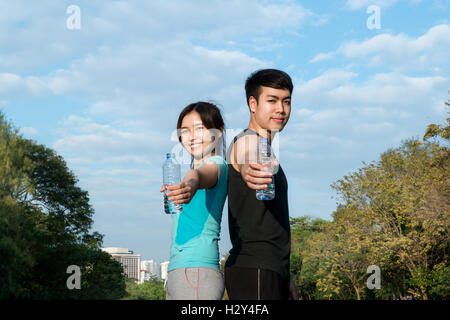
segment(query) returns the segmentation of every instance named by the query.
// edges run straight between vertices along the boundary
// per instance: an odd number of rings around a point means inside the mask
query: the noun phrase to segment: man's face
[[[291,95],[289,89],[273,89],[275,88],[261,86],[261,92],[258,101],[253,97],[249,97],[249,107],[254,116],[256,122],[260,128],[268,130],[281,131],[288,122],[291,110]]]

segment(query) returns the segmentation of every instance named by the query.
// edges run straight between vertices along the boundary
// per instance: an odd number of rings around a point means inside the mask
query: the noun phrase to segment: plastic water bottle
[[[259,164],[266,164],[270,163],[273,159],[271,147],[268,141],[268,139],[260,136],[258,146],[258,155],[257,159]],[[256,190],[256,198],[259,200],[272,200],[275,196],[275,190],[274,177],[272,174],[272,182],[268,184],[267,188],[260,190]],[[267,167],[267,171],[272,171],[272,167]]]
[[[175,153],[166,153],[166,160],[163,165],[163,183],[165,186],[179,183],[181,180],[181,165],[175,162]],[[164,209],[166,214],[178,214],[182,212],[182,204],[176,204],[172,201],[168,201],[168,198],[166,194],[169,190],[164,190]]]

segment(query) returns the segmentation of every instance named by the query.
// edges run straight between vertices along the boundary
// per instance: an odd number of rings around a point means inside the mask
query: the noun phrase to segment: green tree
[[[424,141],[429,140],[433,138],[437,138],[439,137],[446,140],[448,143],[450,140],[450,118],[446,118],[447,125],[446,126],[442,125],[432,124],[428,125],[427,129],[423,138]],[[450,107],[450,98],[445,104],[449,107]],[[450,90],[448,93],[450,94]]]
[[[346,176],[331,185],[339,194],[339,204],[333,215],[333,220],[325,224],[310,235],[305,227],[305,219],[298,219],[293,228],[292,270],[296,275],[301,295],[309,299],[404,299],[410,295],[417,299],[448,299],[450,295],[449,253],[450,249],[450,178],[449,117],[446,125],[429,125],[422,141],[415,138],[405,140],[399,147],[390,149],[380,155],[380,160],[369,164]],[[381,270],[381,289],[371,291],[366,287],[367,271],[368,265],[378,265]]]
[[[50,149],[33,141],[22,138],[14,127],[5,120],[0,112],[0,231],[1,270],[7,275],[7,281],[1,286],[0,297],[11,299],[29,298],[34,299],[108,299],[119,298],[126,293],[122,267],[105,253],[100,251],[103,236],[96,232],[90,232],[94,210],[90,205],[88,193],[78,187],[76,177],[68,168],[63,158]],[[68,290],[66,283],[68,276],[66,272],[69,265],[78,265],[82,271],[81,277],[83,286],[82,290]]]
[[[342,194],[345,206],[354,206],[358,211],[358,216],[362,222],[373,223],[374,231],[368,234],[370,246],[368,253],[369,260],[381,267],[385,267],[397,274],[403,274],[406,268],[408,288],[406,293],[399,288],[400,295],[411,294],[417,298],[427,299],[431,288],[431,282],[426,282],[435,265],[448,263],[450,214],[450,188],[449,149],[432,143],[419,143],[414,138],[403,142],[401,147],[389,150],[382,154],[380,162],[363,167],[356,173],[345,177],[332,186]]]
[[[149,280],[145,281],[141,284],[137,284],[134,279],[127,279],[126,284],[127,296],[123,299],[128,300],[165,300],[166,296],[166,292],[164,286],[164,281],[158,280],[155,276]]]
[[[35,238],[35,231],[32,227],[32,222],[28,217],[24,209],[13,201],[6,201],[4,200],[0,202],[0,255],[1,259],[0,268],[0,273],[2,277],[2,281],[0,281],[0,299],[10,298],[16,296],[29,296],[23,281],[35,265],[35,258],[31,252],[32,244]]]
[[[299,290],[300,298],[306,300],[311,300],[317,298],[317,294],[316,281],[317,283],[316,273],[318,269],[318,266],[315,259],[305,259],[305,254],[304,252],[309,250],[308,240],[317,233],[320,232],[327,221],[318,218],[314,219],[308,216],[290,218],[291,232],[291,246],[290,271]]]

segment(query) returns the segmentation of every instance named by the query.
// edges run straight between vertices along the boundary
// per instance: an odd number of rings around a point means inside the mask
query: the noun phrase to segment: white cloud
[[[34,137],[37,136],[38,132],[38,130],[32,127],[23,127],[19,129],[20,134],[30,137]]]
[[[327,90],[341,86],[345,84],[350,82],[350,80],[358,76],[358,74],[350,71],[339,69],[334,69],[326,71],[318,77],[311,79],[307,81],[300,81],[295,84],[294,97],[294,101],[297,101],[303,105],[310,105],[314,106],[316,101],[323,101],[322,98],[324,94],[326,94]]]
[[[341,118],[345,117],[348,112],[347,110],[331,109],[325,109],[327,110],[322,110],[315,113],[310,117],[313,121],[318,122],[325,122],[330,123],[328,122],[333,122]]]
[[[415,106],[419,103],[429,101],[429,94],[434,92],[437,88],[443,88],[449,83],[449,79],[437,76],[435,77],[410,77],[394,72],[386,74],[378,74],[374,76],[367,82],[359,85],[351,84],[335,88],[329,91],[329,97],[334,97],[334,101],[338,103],[361,103],[365,105],[372,105],[395,106],[402,107],[411,106],[411,101]]]
[[[332,59],[334,57],[334,53],[319,53],[308,62],[310,63],[314,63],[326,60]]]
[[[313,114],[313,111],[305,108],[300,108],[302,109],[296,110],[294,108],[294,113],[295,111],[297,112],[297,116],[301,117],[305,116],[309,116],[309,115]]]
[[[338,49],[338,53],[345,55],[348,58],[362,58],[371,57],[373,64],[401,64],[399,65],[412,64],[422,66],[427,66],[431,65],[436,66],[448,62],[448,53],[450,49],[450,25],[440,25],[432,27],[426,34],[417,38],[410,38],[403,34],[396,35],[384,34],[378,35],[368,40],[359,43],[353,42],[344,44]]]
[[[280,150],[289,150],[283,154],[291,159],[304,160],[319,159],[330,157],[348,158],[349,153],[365,152],[367,138],[371,141],[371,145],[376,146],[385,145],[388,140],[396,143],[412,134],[407,130],[411,122],[422,121],[426,117],[442,113],[442,105],[437,104],[436,100],[445,101],[447,91],[450,84],[450,79],[438,76],[413,77],[397,72],[384,73],[376,74],[366,80],[356,73],[339,69],[326,71],[317,77],[306,81],[297,81],[294,91],[293,100],[294,111],[284,132],[285,137]],[[317,153],[320,148],[326,148],[326,151]],[[298,110],[295,106],[301,106]]]
[[[92,114],[106,114],[127,117],[145,116],[155,118],[155,112],[161,113],[163,106],[169,117],[174,118],[184,105],[199,99],[207,100],[219,97],[226,99],[233,95],[237,97],[236,91],[249,73],[268,64],[238,51],[212,50],[183,41],[177,41],[164,44],[143,43],[131,45],[118,49],[106,47],[101,48],[98,53],[89,55],[72,63],[68,70],[59,70],[45,79],[56,93],[69,95],[86,96],[94,100],[90,110]],[[241,80],[238,84],[235,80]]]
[[[446,102],[444,101],[439,99],[435,99],[435,100],[432,107],[433,111],[438,115],[442,116],[443,118],[446,114],[447,116],[449,111],[450,113],[450,107],[444,103]]]
[[[353,63],[359,61],[370,66],[387,66],[403,70],[417,70],[430,69],[448,66],[448,53],[450,50],[450,25],[446,24],[441,24],[431,28],[423,35],[416,38],[411,38],[404,34],[393,35],[386,33],[375,36],[362,42],[354,41],[343,43],[335,52],[323,53],[317,54],[310,62],[319,62],[340,55],[350,59]]]
[[[26,1],[16,1],[5,3],[0,13],[0,69],[18,73],[32,69],[40,71],[57,64],[64,65],[68,61],[80,56],[85,52],[92,52],[101,46],[119,48],[131,43],[138,43],[145,39],[153,45],[169,41],[181,41],[185,39],[206,43],[235,44],[249,44],[249,39],[264,37],[274,32],[287,32],[299,29],[307,23],[324,23],[324,17],[315,14],[294,1],[286,0],[281,1],[235,0],[204,0],[192,1],[176,0],[168,1],[158,0],[154,1],[138,0],[131,2],[120,1],[96,3],[82,1],[78,3],[81,11],[81,30],[67,30],[66,19],[70,16],[65,12],[69,3],[60,2],[55,5],[52,1],[44,0],[37,3]]]
[[[87,158],[91,158],[93,162],[108,162],[109,156],[142,155],[150,155],[152,150],[157,150],[165,147],[170,140],[165,134],[155,131],[150,128],[138,131],[131,128],[117,128],[117,124],[100,124],[89,118],[84,118],[72,115],[60,124],[60,133],[63,136],[55,142],[53,146],[58,152],[68,155],[70,157],[73,153],[78,156],[82,155]]]
[[[358,135],[379,135],[384,134],[382,135],[389,134],[394,128],[395,130],[395,126],[394,124],[390,122],[384,121],[385,122],[377,123],[362,123],[356,124],[353,128],[354,133]]]
[[[349,71],[336,69],[327,71],[315,78],[296,84],[293,101],[298,101],[305,107],[309,109],[323,108],[331,106],[354,107],[375,107],[404,108],[411,111],[412,106],[417,110],[430,102],[430,96],[441,91],[445,93],[446,88],[450,83],[450,79],[439,76],[419,77],[408,76],[398,72],[383,73],[377,74],[364,81],[360,81],[357,74]]]
[[[398,3],[398,0],[345,0],[345,8],[346,8],[350,10],[359,10],[363,8],[366,8],[371,5],[375,5],[380,7],[383,8],[387,8],[393,6]],[[422,2],[422,0],[410,0],[408,1],[414,4],[418,4]]]
[[[10,73],[0,73],[0,96],[3,98],[26,98],[35,96],[46,93],[50,93],[48,86],[40,78],[31,76],[26,77],[22,77],[16,74]]]
[[[345,7],[346,8],[350,10],[358,10],[364,8],[366,8],[371,5],[376,5],[381,7],[384,8],[392,6],[397,3],[397,0],[346,0]]]

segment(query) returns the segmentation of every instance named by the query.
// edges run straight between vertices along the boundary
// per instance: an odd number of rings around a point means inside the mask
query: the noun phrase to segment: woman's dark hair
[[[293,85],[290,76],[286,73],[280,70],[274,69],[264,69],[253,72],[247,79],[245,85],[246,94],[247,100],[247,104],[249,104],[249,99],[252,95],[257,101],[261,93],[261,86],[270,87],[276,89],[288,89],[292,93],[293,89]]]
[[[178,119],[177,126],[178,138],[181,143],[181,137],[180,132],[183,120],[185,116],[191,112],[195,111],[199,114],[203,124],[207,129],[214,129],[223,130],[222,135],[223,149],[222,151],[225,156],[225,127],[221,112],[219,108],[215,104],[207,102],[200,101],[195,103],[190,104],[183,109],[180,114]]]

